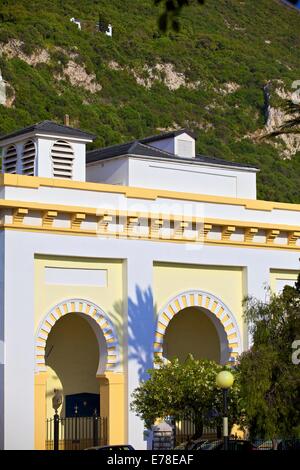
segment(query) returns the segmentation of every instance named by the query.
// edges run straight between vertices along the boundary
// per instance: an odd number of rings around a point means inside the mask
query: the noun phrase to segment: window
[[[17,153],[16,148],[13,144],[6,149],[4,156],[3,165],[4,173],[11,173],[15,174],[17,169]]]
[[[22,174],[32,176],[34,176],[35,158],[36,153],[35,144],[34,142],[30,140],[25,143],[23,148],[22,159]]]
[[[72,168],[73,164],[74,154],[73,150],[69,143],[61,140],[57,140],[54,144],[51,152],[53,176],[59,178],[72,178]]]

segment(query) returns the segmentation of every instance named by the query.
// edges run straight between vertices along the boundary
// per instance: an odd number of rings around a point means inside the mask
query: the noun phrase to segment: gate
[[[100,446],[108,444],[107,422],[108,418],[95,415],[91,417],[81,417],[77,416],[64,418],[60,418],[57,414],[54,417],[46,420],[46,450],[82,450],[88,447],[95,446]]]

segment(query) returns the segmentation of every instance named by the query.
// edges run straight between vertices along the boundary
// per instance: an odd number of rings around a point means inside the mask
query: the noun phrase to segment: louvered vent
[[[60,178],[72,178],[72,170],[74,155],[73,149],[68,143],[64,141],[59,140],[55,142],[52,148],[51,154],[52,160],[53,176]]]
[[[22,173],[25,175],[34,176],[35,155],[36,153],[35,149],[35,145],[33,141],[29,141],[24,144],[22,158]]]
[[[190,141],[181,139],[177,139],[177,155],[183,157],[193,157],[193,143]]]
[[[4,163],[3,161],[4,167],[4,173],[11,173],[15,174],[17,169],[17,154],[16,147],[12,145],[13,146],[8,147],[5,153],[4,158]]]

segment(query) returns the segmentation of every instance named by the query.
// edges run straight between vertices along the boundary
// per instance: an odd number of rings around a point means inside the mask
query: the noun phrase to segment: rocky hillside
[[[281,123],[284,118],[282,104],[295,90],[291,87],[294,81],[300,79],[300,12],[277,0],[207,0],[205,6],[196,5],[183,10],[180,33],[161,34],[156,26],[160,10],[149,0],[2,0],[0,4],[0,66],[6,89],[6,98],[0,106],[0,133],[5,133],[17,128],[45,119],[52,119],[62,123],[64,114],[70,114],[71,124],[97,134],[96,146],[108,145],[174,128],[189,127],[197,133],[198,152],[241,162],[257,164],[262,170],[259,176],[259,197],[266,199],[274,199],[300,203],[300,137],[292,136],[266,141],[258,138],[266,131]],[[99,17],[102,24],[111,23],[113,27],[112,37],[96,30]],[[81,30],[69,20],[74,17],[81,21]]]

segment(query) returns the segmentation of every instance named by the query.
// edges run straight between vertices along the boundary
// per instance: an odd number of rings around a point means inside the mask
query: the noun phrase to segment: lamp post
[[[232,373],[228,371],[222,371],[217,374],[216,379],[216,383],[218,387],[222,388],[223,392],[223,430],[224,446],[224,450],[228,450],[228,416],[227,405],[228,391],[232,386],[234,381],[234,377]]]

